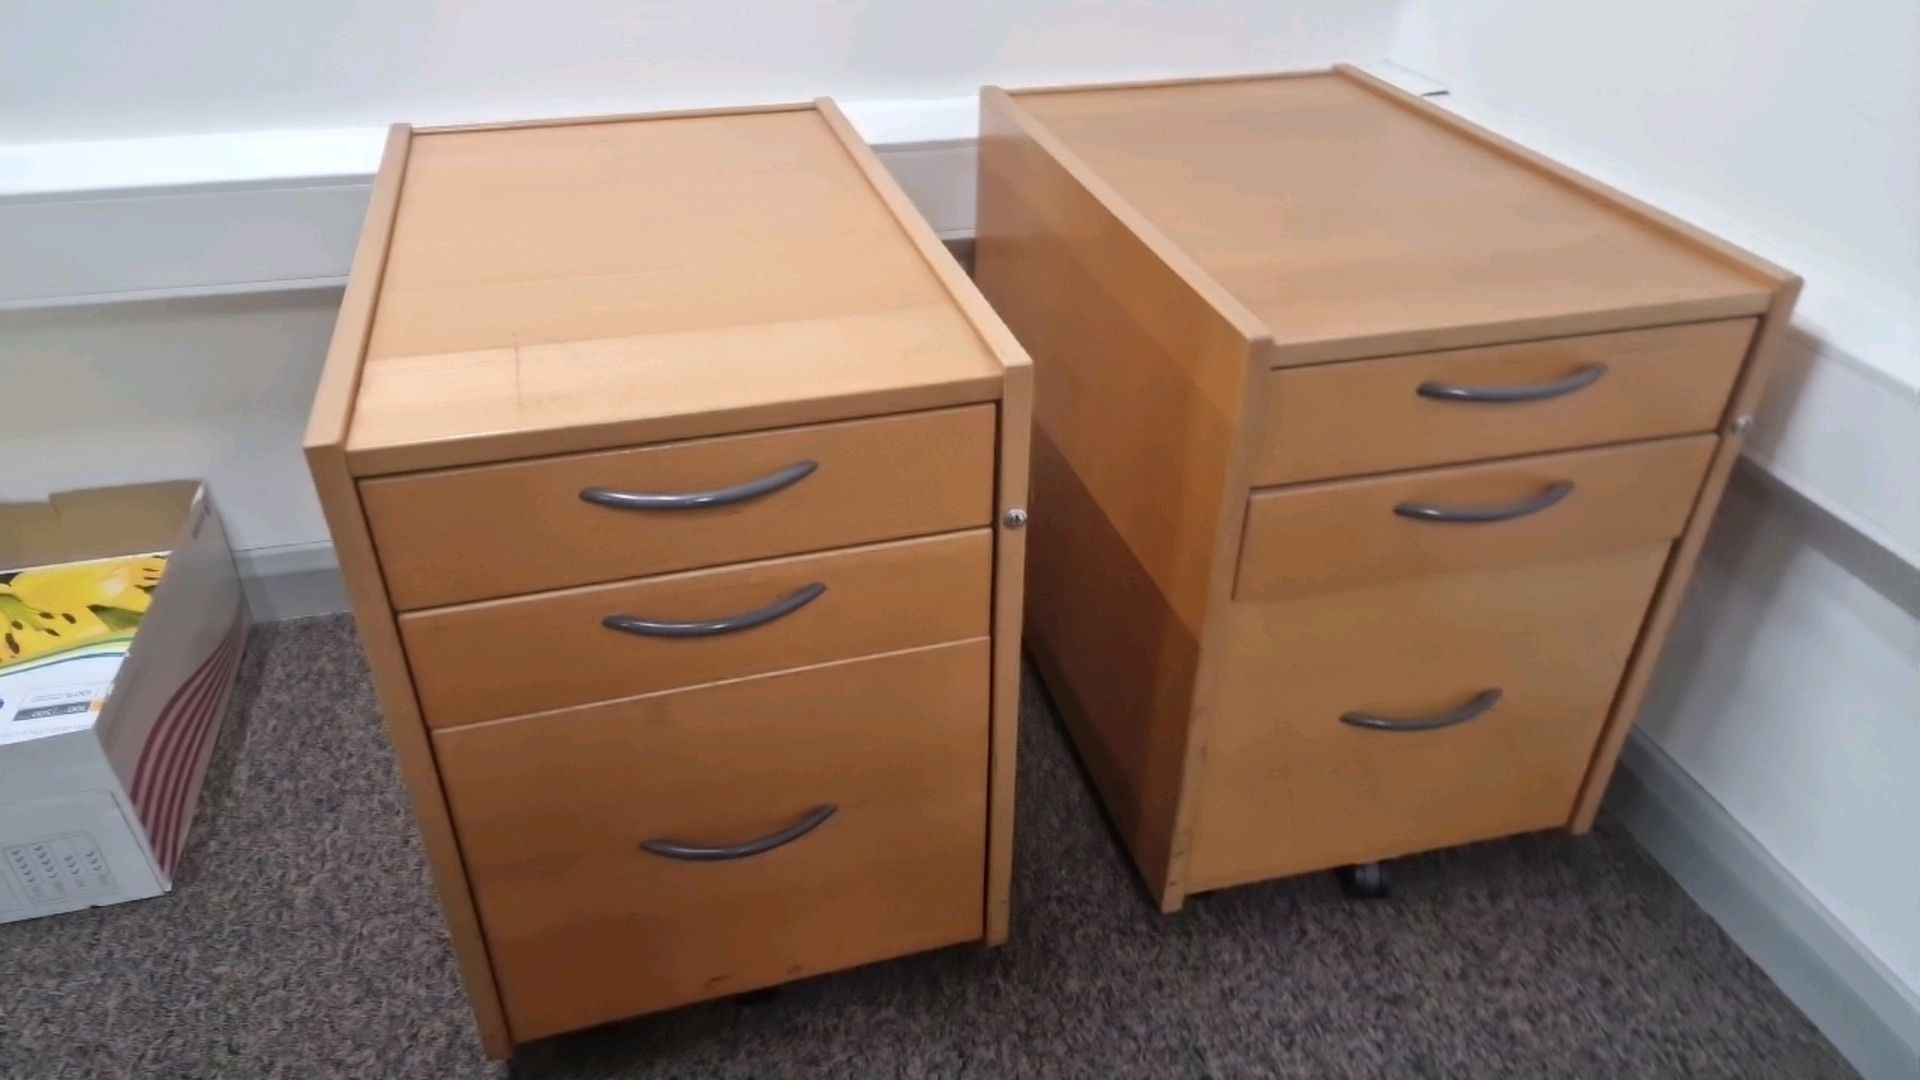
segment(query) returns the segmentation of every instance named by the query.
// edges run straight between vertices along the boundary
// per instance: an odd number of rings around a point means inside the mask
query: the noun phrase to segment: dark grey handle
[[[1603,363],[1586,367],[1563,380],[1530,387],[1506,388],[1469,387],[1440,382],[1427,382],[1419,385],[1416,392],[1421,396],[1445,401],[1508,404],[1542,401],[1574,393],[1592,385],[1605,375],[1608,369]]]
[[[792,485],[814,472],[818,467],[816,462],[808,460],[796,463],[768,476],[727,488],[710,491],[676,494],[663,494],[628,492],[598,487],[591,487],[580,491],[580,499],[593,504],[614,509],[633,510],[681,510],[710,508],[736,504],[764,496]]]
[[[1554,484],[1539,495],[1521,502],[1498,507],[1476,508],[1448,507],[1419,502],[1404,502],[1394,506],[1394,513],[1400,516],[1431,522],[1476,524],[1508,521],[1538,513],[1557,505],[1573,492],[1575,485],[1570,481],[1562,481]]]
[[[1398,719],[1361,712],[1349,712],[1341,715],[1340,722],[1353,726],[1374,730],[1396,732],[1410,732],[1427,731],[1450,727],[1468,722],[1490,711],[1502,699],[1502,691],[1496,688],[1484,691],[1460,708],[1440,715],[1408,720]]]
[[[665,840],[646,840],[639,844],[641,849],[653,855],[684,861],[701,862],[730,861],[765,853],[797,840],[819,827],[837,812],[837,805],[825,804],[813,810],[800,822],[767,836],[738,844],[722,846],[700,846]]]
[[[635,616],[618,614],[606,616],[602,625],[617,631],[643,636],[684,638],[713,636],[746,630],[766,624],[792,613],[816,599],[827,590],[823,583],[813,583],[780,600],[752,612],[707,620],[684,622],[652,620]]]

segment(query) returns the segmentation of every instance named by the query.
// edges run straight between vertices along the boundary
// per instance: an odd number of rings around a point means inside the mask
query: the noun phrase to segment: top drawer
[[[362,482],[359,490],[393,603],[399,611],[983,525],[992,516],[995,407],[980,405],[640,448],[405,475]]]
[[[1716,427],[1754,332],[1756,319],[1735,319],[1272,371],[1252,484],[1264,486],[1711,430]]]

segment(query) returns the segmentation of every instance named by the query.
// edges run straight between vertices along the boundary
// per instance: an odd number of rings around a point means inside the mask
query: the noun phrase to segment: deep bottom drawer
[[[983,931],[989,647],[978,640],[437,733],[434,744],[513,1033],[522,1040],[979,937]],[[658,845],[717,848],[792,837],[742,858],[714,859]]]
[[[1660,544],[1580,558],[1421,578],[1286,601],[1234,605],[1196,821],[1192,869],[1196,889],[1212,888],[1566,824],[1669,546]]]

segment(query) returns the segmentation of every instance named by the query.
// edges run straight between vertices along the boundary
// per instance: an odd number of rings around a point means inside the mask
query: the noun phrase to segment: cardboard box
[[[66,493],[41,503],[0,504],[0,923],[158,895],[170,889],[245,646],[248,618],[225,533],[206,491],[196,482],[176,482]]]

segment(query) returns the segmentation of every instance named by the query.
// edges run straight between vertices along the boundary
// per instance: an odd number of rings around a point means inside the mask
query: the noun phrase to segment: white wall
[[[1920,995],[1920,843],[1920,789],[1914,773],[1920,762],[1920,572],[1751,469],[1736,474],[1649,696],[1640,728],[1707,790],[1914,994]]]
[[[339,300],[337,288],[314,291],[48,309],[0,315],[0,393],[6,400],[0,443],[0,500],[41,498],[50,492],[115,483],[187,477],[205,478],[214,494],[234,546],[244,553],[243,569],[301,573],[330,564],[325,527],[306,472],[299,443]]]
[[[9,3],[0,40],[0,130],[8,143],[237,129],[382,125],[398,120],[430,122],[840,96],[856,100],[972,97],[982,82],[1032,83],[1255,69],[1378,54],[1400,0],[981,0],[948,4],[895,0],[689,2],[685,0],[313,0],[282,4],[221,0],[91,0],[85,3]]]

